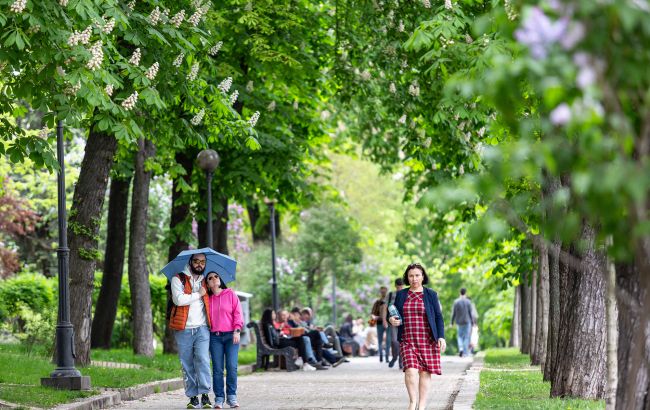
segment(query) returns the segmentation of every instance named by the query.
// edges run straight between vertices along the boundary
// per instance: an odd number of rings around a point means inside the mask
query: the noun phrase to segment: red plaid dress
[[[411,368],[436,374],[441,376],[441,364],[440,351],[438,345],[433,339],[432,332],[429,326],[423,299],[424,293],[409,291],[403,309],[403,317],[404,329],[401,343],[400,344],[400,354],[403,359],[404,369]]]

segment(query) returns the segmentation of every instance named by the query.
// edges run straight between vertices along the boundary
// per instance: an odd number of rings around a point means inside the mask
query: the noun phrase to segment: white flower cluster
[[[271,112],[275,110],[276,106],[276,102],[275,101],[271,101],[268,105],[267,107],[267,111]]]
[[[179,28],[185,17],[185,10],[181,10],[181,11],[177,13],[172,17],[170,21],[172,25],[173,25],[177,28]]]
[[[293,103],[293,108],[294,110],[298,110],[299,106],[299,103],[296,99]]]
[[[209,55],[214,57],[215,56],[217,55],[221,48],[223,44],[223,42],[222,41],[218,41],[209,51]]]
[[[396,89],[395,83],[393,82],[392,81],[389,85],[389,92],[393,94],[395,94],[397,90]]]
[[[404,32],[405,30],[405,26],[403,20],[400,20],[397,28],[398,32]]]
[[[102,28],[102,32],[106,34],[110,34],[113,30],[116,24],[115,19],[112,18],[106,22]]]
[[[254,89],[254,84],[252,80],[251,80],[247,82],[246,88],[247,92],[252,93]]]
[[[232,85],[232,77],[225,78],[227,79],[222,80],[218,86],[218,87],[224,94],[227,93]]]
[[[151,66],[149,68],[145,73],[145,76],[150,80],[154,80],[154,79],[156,76],[159,69],[159,63],[157,62],[153,62],[155,63]]]
[[[90,49],[91,57],[86,66],[88,68],[94,71],[101,66],[104,56],[102,46],[102,41],[97,41]]]
[[[68,3],[68,0],[59,0],[59,4],[64,7],[66,7]]]
[[[64,69],[60,66],[57,66],[56,69],[58,75],[62,77],[64,77],[66,73]]]
[[[41,30],[41,26],[37,24],[33,26],[32,26],[27,30],[27,34],[33,34],[38,32]]]
[[[22,13],[26,7],[27,3],[27,0],[15,0],[13,4],[11,5],[10,10],[15,13]]]
[[[430,0],[423,0],[422,2],[424,7],[427,8],[431,8],[431,5]]]
[[[168,21],[169,17],[170,10],[166,8],[164,8],[161,14],[161,19],[163,22]]]
[[[360,75],[363,80],[366,81],[370,80],[371,78],[372,77],[370,72],[367,69],[362,72],[361,73]]]
[[[505,0],[504,3],[504,8],[506,12],[507,16],[509,20],[515,20],[518,16],[516,10],[512,4],[510,0]]]
[[[203,17],[207,12],[209,8],[208,6],[202,6],[196,10],[188,20],[189,23],[196,27],[200,22]]]
[[[453,6],[452,5],[452,1],[450,0],[445,0],[445,9],[450,10],[451,10]]]
[[[73,96],[74,95],[80,90],[81,86],[80,82],[78,81],[75,85],[71,85],[64,90],[64,92],[65,94]]]
[[[76,46],[80,43],[85,45],[90,42],[90,37],[92,33],[92,26],[88,26],[83,32],[79,32],[75,30],[70,36],[67,41],[68,45],[72,46]]]
[[[129,58],[129,63],[133,65],[138,66],[140,62],[141,56],[141,52],[140,48],[136,48],[136,49],[133,53],[130,59]]]
[[[199,64],[198,63],[194,63],[191,68],[190,73],[188,73],[187,78],[189,81],[193,81],[196,79],[198,72],[199,68]]]
[[[230,105],[234,105],[237,100],[239,94],[238,90],[235,90],[230,96],[229,100],[230,104]]]
[[[132,12],[134,11],[135,5],[135,1],[136,0],[132,1],[127,4],[127,8]]]
[[[468,34],[465,35],[465,40],[467,44],[471,44],[473,41],[472,37]]]
[[[43,126],[43,127],[39,132],[38,137],[42,139],[47,139],[50,130],[47,126]]]
[[[466,172],[464,170],[464,166],[465,165],[461,164],[458,171],[459,171],[459,174],[462,175]]]
[[[131,95],[124,100],[121,105],[124,109],[128,111],[132,110],[135,106],[138,99],[138,93],[139,92],[135,91]]]
[[[196,126],[200,124],[205,114],[205,110],[203,108],[190,120],[191,124]]]
[[[412,83],[412,85],[411,83],[408,90],[409,94],[410,94],[415,97],[418,97],[420,93],[420,88],[416,81]]]
[[[112,95],[114,91],[114,85],[112,84],[107,84],[104,89],[106,93],[109,97],[112,96]]]
[[[407,119],[407,118],[406,114],[402,115],[398,120],[399,123],[401,124],[405,124]]]
[[[149,19],[151,24],[154,26],[156,26],[158,22],[159,22],[161,17],[161,13],[159,8],[157,5],[154,10],[150,13]]]
[[[173,66],[178,67],[183,63],[183,61],[185,54],[181,52],[176,58],[173,63]]]
[[[259,111],[256,111],[251,117],[248,121],[251,127],[255,127],[256,124],[259,119],[260,115]]]

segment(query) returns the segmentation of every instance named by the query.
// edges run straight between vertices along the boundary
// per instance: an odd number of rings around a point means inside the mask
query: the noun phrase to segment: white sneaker
[[[316,371],[316,368],[307,363],[304,363],[302,367],[302,370],[305,371]]]

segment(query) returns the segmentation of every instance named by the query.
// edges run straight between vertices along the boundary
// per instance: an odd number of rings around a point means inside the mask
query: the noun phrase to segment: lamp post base
[[[90,390],[90,376],[73,375],[69,375],[53,376],[57,371],[55,370],[50,377],[45,377],[41,378],[41,386],[50,387],[61,390]],[[78,373],[80,372],[74,370]]]

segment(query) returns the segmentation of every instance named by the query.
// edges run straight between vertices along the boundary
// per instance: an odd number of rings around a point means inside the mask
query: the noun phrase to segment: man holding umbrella
[[[211,377],[209,347],[210,339],[210,329],[209,302],[204,276],[207,259],[205,253],[195,253],[186,255],[188,260],[181,272],[176,271],[171,279],[171,287],[172,299],[174,304],[171,308],[169,323],[169,328],[175,330],[175,338],[182,367],[185,387],[185,394],[191,399],[186,408],[191,409],[212,407],[208,395],[211,389]],[[162,270],[169,277],[169,273],[173,272],[171,265],[180,258],[183,253]],[[199,393],[201,397],[200,405],[198,397]]]

